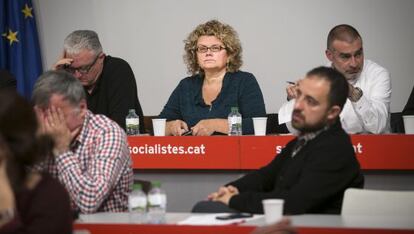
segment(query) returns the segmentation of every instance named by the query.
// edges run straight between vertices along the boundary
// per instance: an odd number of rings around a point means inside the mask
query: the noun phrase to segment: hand
[[[281,218],[283,219],[274,224],[269,225],[261,227],[258,228],[253,231],[252,234],[293,234],[297,233],[296,231],[291,225],[290,219],[286,218]]]
[[[208,194],[208,200],[214,201],[218,201],[228,205],[231,198],[232,197],[235,195],[239,194],[239,192],[237,188],[233,186],[230,185],[226,187],[220,187],[218,191],[210,194],[209,196]]]
[[[352,84],[348,83],[349,90],[348,95],[348,97],[352,97],[352,93],[353,94],[355,88],[354,87]]]
[[[60,70],[64,69],[65,65],[71,65],[73,61],[73,59],[67,58],[63,58],[58,61],[52,66],[52,70]]]
[[[188,127],[186,123],[184,121],[180,120],[174,120],[172,121],[168,121],[166,124],[166,135],[181,136],[184,132],[188,131]]]
[[[41,128],[44,134],[48,134],[54,139],[55,145],[54,150],[56,156],[61,154],[69,150],[69,146],[72,141],[79,133],[81,129],[81,125],[75,129],[71,131],[70,130],[67,125],[65,117],[61,109],[60,108],[56,108],[52,106],[43,113],[41,117]]]
[[[352,84],[348,83],[349,87],[349,90],[348,97],[351,102],[355,102],[359,101],[363,94],[363,92],[360,88],[356,87],[355,88]]]
[[[288,84],[287,88],[286,86],[287,99],[289,102],[292,98],[293,99],[297,97],[297,84]]]
[[[214,200],[228,192],[228,188],[223,186],[219,188],[217,192],[212,193],[208,195],[207,199],[210,200]]]
[[[230,190],[228,187],[226,191],[219,196],[212,200],[214,201],[218,201],[224,203],[225,205],[229,205],[229,202],[230,200],[233,196],[238,194],[238,189],[237,191],[233,190]]]
[[[239,194],[239,192],[238,188],[231,185],[227,186],[227,187],[230,193]]]
[[[215,128],[217,124],[216,121],[216,119],[207,119],[199,121],[193,128],[192,126],[193,135],[196,136],[208,136],[212,135],[215,131]]]
[[[71,65],[73,61],[74,60],[70,58],[66,58],[66,54],[65,50],[63,50],[61,55],[58,61],[52,66],[52,70],[59,70],[64,69],[65,65]]]

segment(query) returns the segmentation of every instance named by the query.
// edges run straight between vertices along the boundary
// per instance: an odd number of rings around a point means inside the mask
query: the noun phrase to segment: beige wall
[[[330,28],[339,23],[353,24],[363,36],[366,56],[387,68],[391,71],[393,91],[391,110],[395,112],[402,109],[414,84],[412,73],[414,49],[414,31],[412,27],[414,23],[414,1],[410,0],[301,0],[286,1],[278,0],[212,0],[208,1],[190,0],[73,0],[34,0],[44,63],[45,67],[50,67],[61,53],[63,40],[66,35],[76,29],[93,29],[99,33],[106,53],[126,59],[133,68],[137,80],[139,97],[146,115],[158,114],[179,81],[186,76],[186,70],[182,60],[184,39],[195,26],[210,19],[215,18],[232,25],[239,33],[244,51],[244,65],[241,69],[253,73],[258,80],[264,94],[267,112],[276,112],[285,99],[285,81],[300,78],[305,72],[318,65],[326,64],[324,53],[326,36]]]

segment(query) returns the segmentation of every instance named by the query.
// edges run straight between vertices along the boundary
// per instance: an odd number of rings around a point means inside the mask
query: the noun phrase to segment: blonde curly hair
[[[197,55],[196,51],[198,39],[202,36],[214,36],[220,40],[224,44],[229,60],[227,66],[227,72],[233,72],[238,71],[242,64],[242,49],[240,41],[237,33],[230,25],[224,24],[216,20],[211,20],[203,24],[198,25],[188,36],[186,40],[184,40],[185,45],[184,49],[185,53],[183,57],[185,63],[187,67],[188,73],[194,75],[200,73],[204,73],[202,69],[199,65],[197,59]]]

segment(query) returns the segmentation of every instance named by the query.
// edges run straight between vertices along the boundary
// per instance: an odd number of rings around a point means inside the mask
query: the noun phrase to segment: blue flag
[[[42,72],[42,63],[36,26],[34,10],[31,0],[0,0],[0,69],[8,70],[16,79],[18,92],[22,95],[30,99],[34,83],[38,77]]]

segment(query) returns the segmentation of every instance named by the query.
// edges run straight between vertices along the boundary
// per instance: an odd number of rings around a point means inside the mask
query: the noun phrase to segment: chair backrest
[[[360,189],[350,188],[345,191],[342,207],[341,215],[359,215],[382,216],[414,216],[414,191],[396,191],[374,190]]]
[[[145,129],[145,133],[147,133],[151,135],[153,135],[153,126],[152,119],[157,118],[159,117],[157,116],[144,116],[144,123]]]
[[[395,113],[391,113],[390,120],[391,132],[394,133],[405,133],[404,128],[403,121],[403,117],[402,119],[403,114],[400,112],[393,112]]]
[[[278,125],[278,114],[276,113],[269,113],[265,116],[267,116],[267,120],[266,133],[269,134],[276,134],[285,133],[289,133],[289,131],[286,126],[285,124]]]

